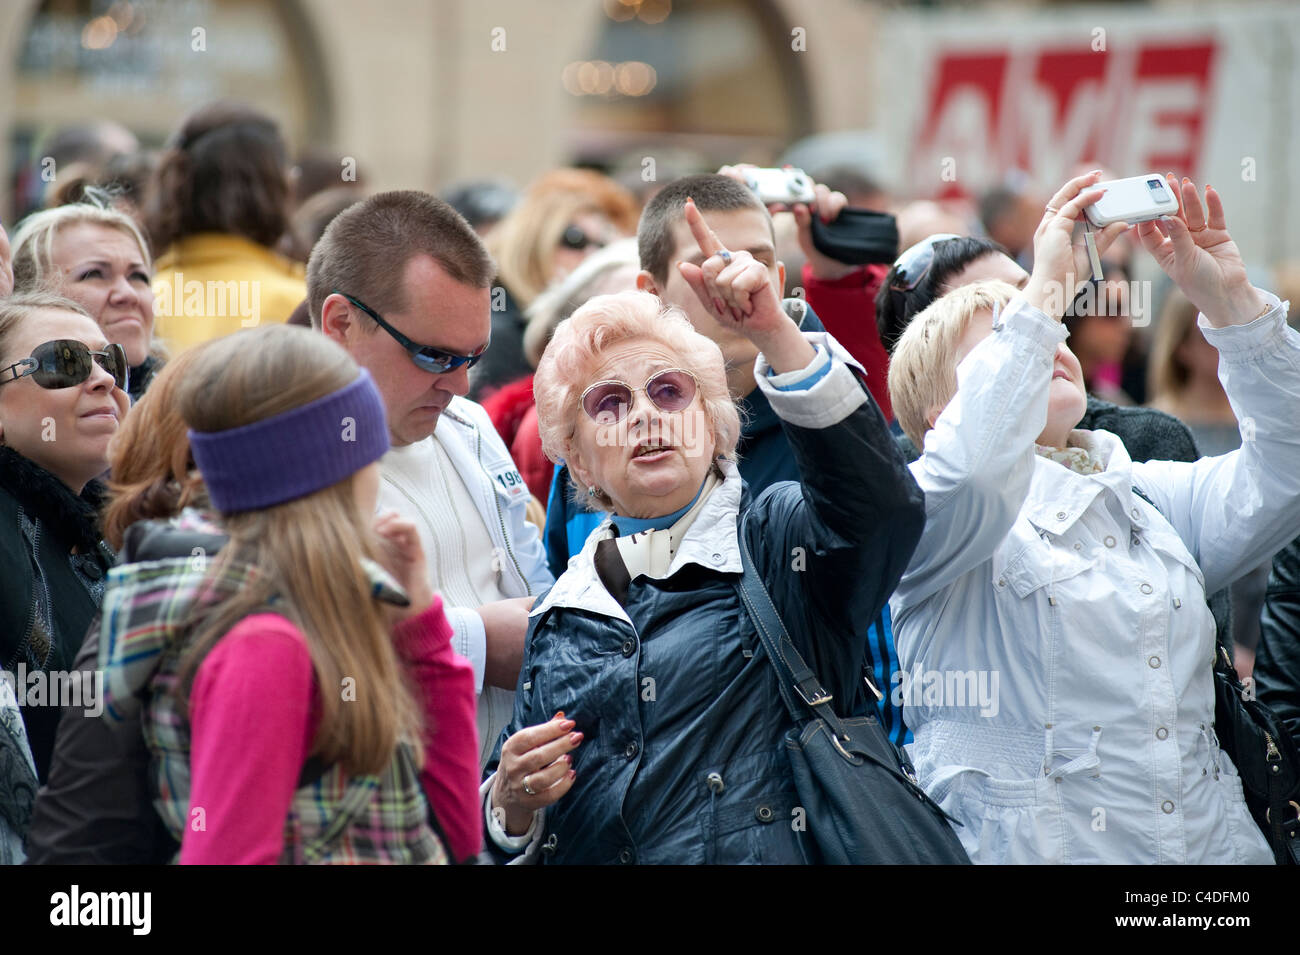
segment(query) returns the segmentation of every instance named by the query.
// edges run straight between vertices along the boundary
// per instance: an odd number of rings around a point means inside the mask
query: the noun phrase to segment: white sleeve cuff
[[[1261,296],[1269,307],[1268,311],[1246,324],[1235,324],[1218,327],[1211,325],[1204,314],[1198,314],[1198,325],[1207,341],[1217,349],[1221,357],[1227,362],[1252,361],[1280,352],[1283,339],[1287,337],[1287,317],[1289,302],[1284,302],[1274,293],[1259,289]]]
[[[449,607],[444,605],[444,611],[453,630],[452,644],[455,651],[470,662],[474,672],[475,690],[476,697],[482,695],[486,662],[486,636],[484,623],[475,609],[460,607]]]
[[[769,372],[768,381],[777,388],[781,390],[787,390],[811,378],[818,377],[831,362],[829,351],[823,346],[815,343],[815,355],[813,360],[804,368],[780,374],[773,374]]]
[[[491,795],[494,781],[497,774],[495,772],[480,785],[480,794],[483,799],[486,829],[490,840],[503,851],[523,854],[509,864],[519,864],[533,861],[538,854],[544,825],[545,810],[537,810],[534,814],[528,830],[520,836],[512,836],[507,833],[501,820],[492,812]]]
[[[764,355],[758,354],[755,365],[755,376],[759,388],[779,417],[796,426],[811,429],[820,429],[838,424],[871,398],[849,365],[865,374],[860,365],[828,332],[803,332],[804,337],[819,353],[806,368],[773,377],[769,375],[770,367]],[[831,369],[807,389],[782,391],[778,385],[794,383],[817,372],[819,365],[827,361],[833,361]]]

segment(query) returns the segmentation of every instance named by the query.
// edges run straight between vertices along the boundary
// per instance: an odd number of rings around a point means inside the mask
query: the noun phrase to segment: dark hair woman
[[[274,252],[274,246],[288,230],[290,192],[285,144],[274,120],[249,106],[221,101],[203,106],[186,118],[171,139],[154,175],[146,209],[147,228],[158,256],[154,269],[158,334],[177,352],[203,341],[258,324],[284,322],[306,295],[303,267]]]

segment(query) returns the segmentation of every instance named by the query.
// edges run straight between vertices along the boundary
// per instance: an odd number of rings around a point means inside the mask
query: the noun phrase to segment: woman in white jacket
[[[1268,863],[1272,854],[1245,807],[1240,780],[1214,735],[1214,626],[1204,595],[1226,585],[1300,533],[1300,432],[1293,419],[1300,402],[1300,335],[1286,327],[1284,303],[1250,285],[1215,191],[1206,187],[1208,215],[1192,182],[1169,182],[1183,201],[1179,217],[1138,226],[1141,242],[1199,310],[1205,336],[1220,350],[1220,374],[1246,438],[1237,452],[1192,463],[1131,463],[1122,443],[1111,433],[1074,430],[1085,407],[1082,377],[1059,320],[1076,287],[1071,231],[1083,208],[1100,197],[1096,173],[1069,181],[1052,200],[1035,237],[1035,271],[1021,293],[1002,283],[979,283],[939,300],[909,326],[894,353],[890,395],[904,428],[925,454],[911,468],[926,496],[927,525],[914,557],[891,602],[916,766],[926,790],[963,824],[958,832],[973,861],[984,863]],[[1103,246],[1124,227],[1115,225],[1101,236]]]

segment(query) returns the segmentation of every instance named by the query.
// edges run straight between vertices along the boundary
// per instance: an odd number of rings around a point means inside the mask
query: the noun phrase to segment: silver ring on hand
[[[522,786],[525,793],[531,796],[537,795],[537,791],[533,790],[529,784],[528,779],[528,775],[525,775],[522,782]]]
[[[1054,215],[1059,214],[1060,210],[1051,206],[1049,203],[1045,207],[1046,210]]]
[[[732,260],[732,253],[725,249],[720,249],[715,254],[721,257],[725,264],[730,264]]]

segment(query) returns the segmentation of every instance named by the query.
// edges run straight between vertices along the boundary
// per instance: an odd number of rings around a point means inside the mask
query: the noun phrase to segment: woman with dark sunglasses
[[[689,200],[685,212],[704,262],[679,264],[681,274],[716,320],[748,337],[758,348],[756,379],[785,428],[803,480],[777,483],[752,500],[735,464],[740,424],[719,346],[695,331],[684,314],[643,291],[596,296],[559,325],[537,371],[535,385],[542,445],[551,458],[563,457],[589,506],[609,514],[533,610],[512,723],[503,735],[481,791],[492,850],[513,861],[567,863],[806,863],[818,861],[816,846],[799,817],[799,800],[783,741],[791,725],[775,675],[736,590],[745,547],[796,643],[844,715],[866,712],[863,621],[874,616],[890,594],[921,533],[921,499],[880,412],[842,347],[825,333],[802,333],[782,309],[769,269],[746,252],[725,250]]]
[[[609,177],[588,169],[555,169],[544,174],[534,181],[508,215],[494,228],[486,243],[499,269],[495,288],[503,290],[500,302],[494,293],[492,320],[492,348],[471,377],[471,399],[482,402],[498,390],[530,375],[533,370],[523,351],[525,312],[546,288],[565,277],[594,252],[621,237],[630,236],[636,232],[639,207],[633,195]]]
[[[102,539],[97,516],[105,489],[96,478],[108,469],[108,447],[128,409],[126,357],[120,345],[110,345],[95,321],[76,303],[47,293],[22,293],[0,301],[0,668],[14,679],[0,679],[0,703],[0,861],[21,860],[21,842],[38,784],[44,782],[63,700],[50,695],[48,674],[69,670],[102,597],[105,576],[115,557]]]

